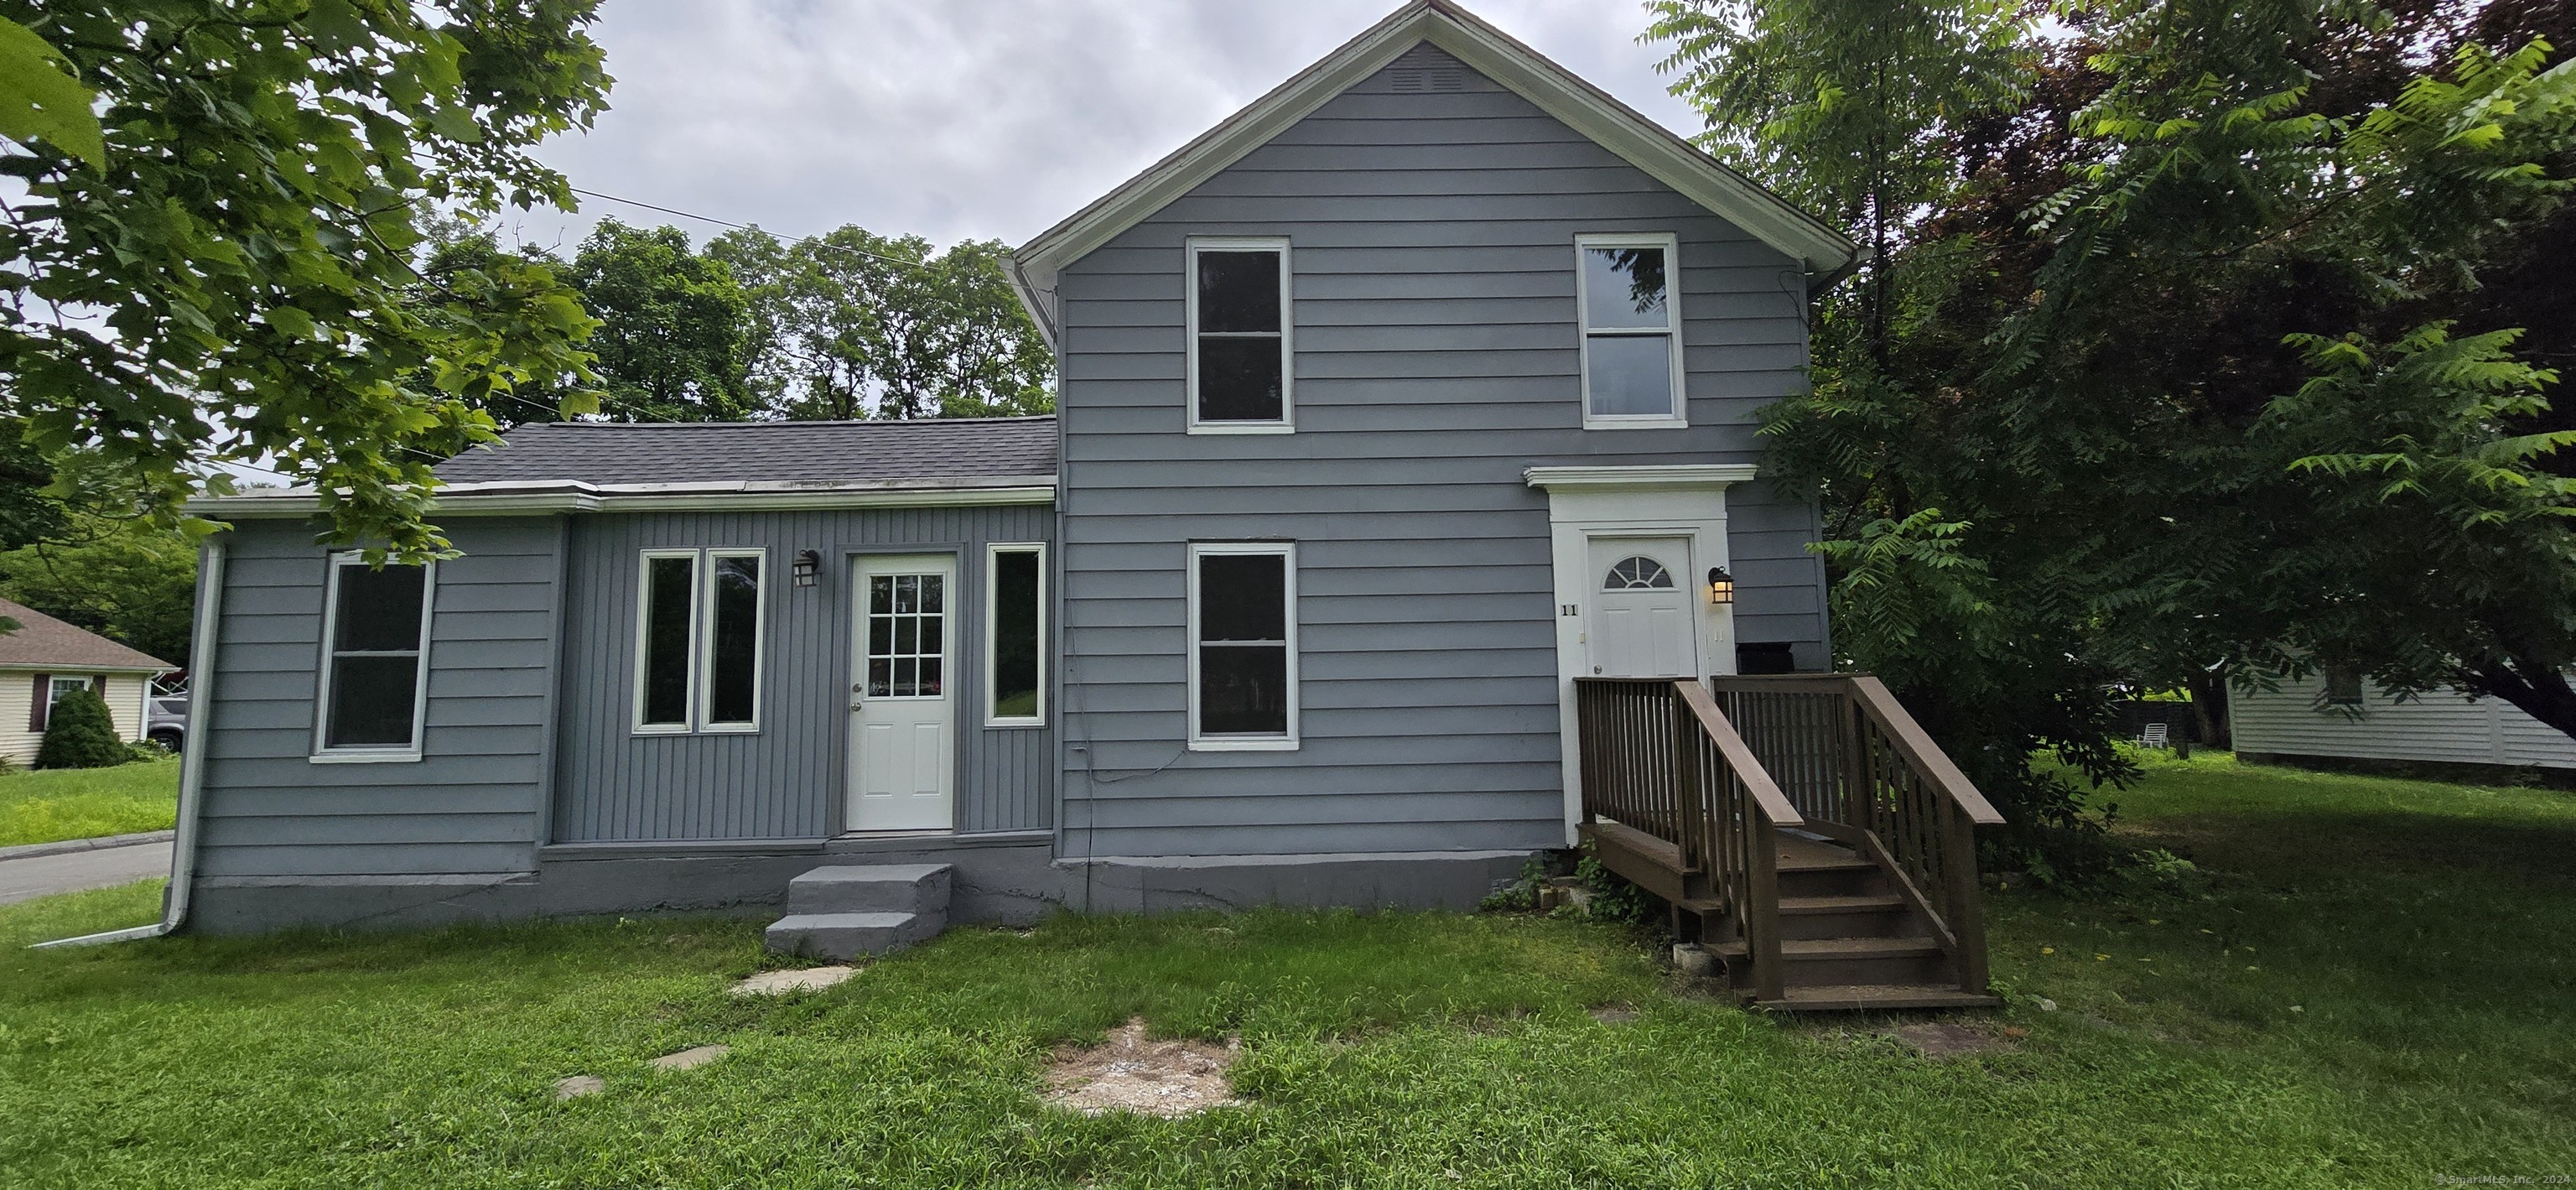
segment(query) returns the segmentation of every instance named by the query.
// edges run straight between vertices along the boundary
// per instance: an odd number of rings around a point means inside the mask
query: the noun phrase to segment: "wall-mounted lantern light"
[[[1722,567],[1710,568],[1708,575],[1709,602],[1713,605],[1728,605],[1734,601],[1734,580],[1728,571]]]
[[[817,551],[810,549],[798,551],[792,564],[792,573],[794,585],[800,588],[812,587],[817,583],[820,559]]]

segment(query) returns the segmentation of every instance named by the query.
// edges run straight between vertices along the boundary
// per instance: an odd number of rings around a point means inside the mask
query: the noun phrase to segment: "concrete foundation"
[[[1519,851],[1413,852],[1247,856],[1106,857],[1056,861],[1048,835],[689,844],[559,845],[542,849],[537,872],[414,876],[215,877],[196,882],[189,931],[237,936],[298,927],[406,929],[526,918],[669,912],[773,916],[786,902],[789,881],[812,869],[839,864],[946,864],[954,868],[947,920],[962,924],[1031,924],[1057,908],[1107,915],[1244,909],[1262,906],[1473,909],[1489,893],[1516,878],[1530,853]]]

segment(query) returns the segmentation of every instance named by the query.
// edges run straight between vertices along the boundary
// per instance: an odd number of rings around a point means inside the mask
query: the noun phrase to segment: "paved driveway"
[[[148,877],[167,876],[171,865],[172,843],[165,839],[131,845],[29,857],[0,859],[0,905],[54,894],[128,884]]]

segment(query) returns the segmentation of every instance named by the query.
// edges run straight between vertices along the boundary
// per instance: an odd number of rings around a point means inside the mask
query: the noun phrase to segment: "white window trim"
[[[705,549],[699,566],[701,590],[693,597],[699,619],[693,631],[693,709],[698,732],[705,734],[757,734],[761,729],[766,671],[766,622],[772,579],[766,547],[718,547]],[[748,721],[715,722],[712,715],[714,652],[717,646],[715,585],[718,558],[745,557],[758,559],[758,585],[755,596],[755,617],[752,719]]]
[[[1189,548],[1187,582],[1188,749],[1194,751],[1295,751],[1301,746],[1300,708],[1298,571],[1295,542],[1268,541],[1192,542]],[[1286,730],[1284,735],[1207,734],[1200,729],[1200,597],[1200,559],[1206,556],[1278,556],[1283,558],[1283,615],[1285,639]]]
[[[1576,321],[1579,347],[1578,376],[1583,428],[1590,430],[1670,429],[1688,427],[1681,301],[1682,280],[1677,238],[1674,233],[1601,233],[1575,236]],[[1594,334],[1661,334],[1668,337],[1672,413],[1660,415],[1595,415],[1590,404],[1589,344]],[[1666,328],[1606,328],[1596,331],[1588,325],[1588,289],[1584,255],[1591,248],[1658,247],[1666,251]]]
[[[1294,363],[1293,271],[1288,237],[1197,236],[1185,240],[1185,329],[1186,363],[1185,410],[1188,434],[1287,434],[1295,432]],[[1279,292],[1282,399],[1281,418],[1276,421],[1201,421],[1199,417],[1199,356],[1198,255],[1203,251],[1275,251],[1279,257]]]
[[[338,651],[335,646],[340,576],[346,567],[366,564],[363,551],[344,551],[329,555],[322,621],[315,712],[310,763],[412,763],[422,760],[425,736],[426,696],[431,664],[430,649],[437,562],[423,562],[423,588],[417,646],[411,741],[406,745],[328,746],[333,678]]]
[[[984,726],[996,728],[1044,727],[1048,711],[1047,612],[1050,586],[1046,545],[1042,542],[1000,542],[987,544],[984,571],[983,681]],[[1002,554],[1032,553],[1037,558],[1036,625],[1037,632],[1036,713],[1032,716],[1001,716],[994,713],[997,658],[996,650],[998,587],[998,559]]]
[[[638,554],[632,691],[631,732],[638,735],[671,735],[692,733],[699,696],[698,656],[700,645],[704,567],[700,549],[644,549]],[[655,559],[689,558],[693,569],[689,586],[691,605],[687,620],[691,637],[684,651],[687,687],[683,722],[650,724],[645,721],[650,624],[649,606],[651,565]]]

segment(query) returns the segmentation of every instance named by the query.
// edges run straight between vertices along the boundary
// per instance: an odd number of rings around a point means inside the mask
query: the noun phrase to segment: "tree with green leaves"
[[[1882,362],[1894,300],[1890,264],[1913,212],[1959,184],[1950,136],[1962,120],[2013,107],[2026,86],[2030,7],[2010,0],[1970,0],[1945,4],[1888,3],[1881,0],[1652,0],[1646,39],[1671,43],[1661,69],[1680,72],[1670,91],[1714,116],[1702,146],[1842,227],[1858,229],[1866,252],[1858,279],[1860,330],[1871,359]]]
[[[553,272],[516,257],[499,257],[462,284],[422,275],[423,225],[433,210],[574,205],[565,180],[528,154],[543,137],[587,127],[606,100],[602,50],[587,36],[597,0],[0,0],[0,171],[13,181],[0,210],[0,379],[40,453],[88,447],[150,479],[153,505],[164,508],[202,483],[213,460],[261,461],[318,485],[336,540],[381,542],[406,555],[436,552],[445,542],[424,522],[433,462],[494,434],[480,403],[526,387],[551,387],[571,411],[588,411],[585,340],[594,322]],[[95,142],[79,114],[95,111]]]
[[[849,225],[815,238],[787,243],[756,229],[729,233],[710,242],[707,253],[729,265],[751,298],[756,338],[765,346],[754,379],[780,412],[795,418],[887,418],[993,416],[1047,412],[1053,356],[1013,294],[1000,266],[1004,247],[995,241],[964,241],[942,252],[920,236],[885,237]]]
[[[2543,398],[2555,374],[2516,357],[2515,316],[2485,285],[2522,272],[2559,223],[2575,157],[2576,75],[2505,5],[2322,8],[2295,0],[2108,0],[2058,9],[2073,37],[2030,40],[2019,57],[2030,73],[2016,104],[1920,125],[1952,163],[1890,244],[1885,318],[1863,296],[1835,295],[1820,308],[1813,389],[1771,411],[1774,469],[1818,484],[1826,504],[1838,645],[1891,680],[2018,823],[2083,830],[2080,796],[2022,759],[2047,748],[2102,780],[2120,780],[2103,691],[2115,679],[2210,689],[2354,663],[2399,692],[2449,688],[2505,698],[2574,734],[2576,717],[2558,709],[2576,609],[2559,417]],[[1768,147],[1751,165],[1776,185],[1848,169],[1847,151],[1754,96],[1709,105],[1713,126]]]
[[[696,250],[683,230],[668,225],[647,231],[610,219],[601,220],[580,247],[564,276],[601,326],[589,341],[604,397],[600,413],[611,420],[676,421],[743,420],[758,411],[748,383],[752,350],[749,301],[725,261]]]
[[[196,519],[177,524],[152,512],[145,497],[149,484],[96,452],[74,450],[55,460],[39,496],[49,523],[45,530],[0,553],[0,595],[185,668],[191,644],[197,543],[213,526]]]

